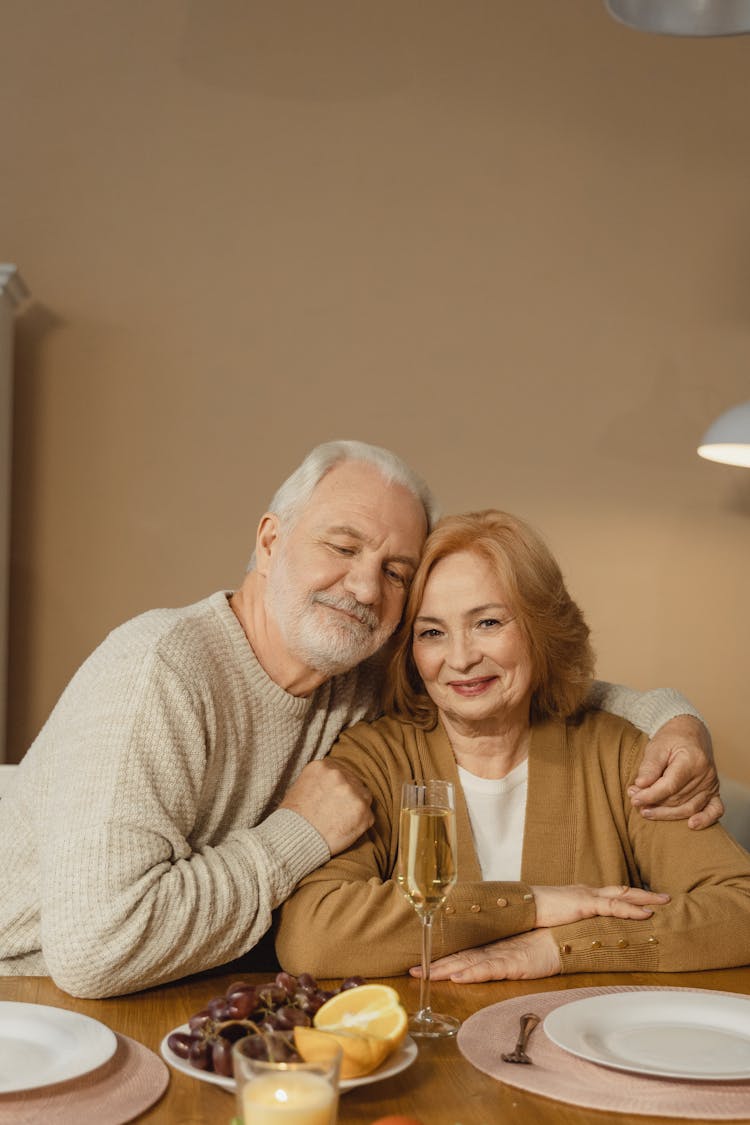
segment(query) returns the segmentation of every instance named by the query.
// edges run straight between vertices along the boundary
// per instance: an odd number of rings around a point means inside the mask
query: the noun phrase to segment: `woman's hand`
[[[501,940],[484,946],[469,949],[445,956],[431,963],[431,980],[451,980],[458,983],[472,983],[493,980],[535,979],[559,974],[561,967],[558,948],[553,936],[548,929],[539,929]],[[410,969],[411,976],[421,977],[421,968],[417,967]]]
[[[623,885],[596,887],[584,885],[562,886],[531,886],[536,905],[536,929],[561,925],[597,916],[639,920],[647,919],[653,912],[653,907],[663,905],[669,901],[670,896]]]

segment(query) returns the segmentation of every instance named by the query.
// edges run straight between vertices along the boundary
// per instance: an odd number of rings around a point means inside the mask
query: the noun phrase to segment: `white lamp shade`
[[[616,19],[633,28],[647,32],[681,36],[720,36],[741,34],[750,32],[750,0],[605,0],[605,6]]]
[[[722,463],[750,467],[750,401],[733,408],[720,416],[711,426],[704,436],[697,451],[701,457]]]

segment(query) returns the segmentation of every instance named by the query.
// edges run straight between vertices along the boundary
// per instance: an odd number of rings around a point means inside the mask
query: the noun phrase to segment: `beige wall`
[[[18,262],[35,298],[17,325],[9,740],[12,757],[20,758],[77,665],[113,625],[147,607],[191,601],[241,578],[259,514],[276,485],[314,442],[344,435],[371,440],[402,452],[434,484],[448,510],[494,503],[525,514],[546,532],[594,626],[601,675],[642,688],[670,683],[684,690],[711,720],[721,768],[750,782],[748,687],[750,472],[701,462],[693,448],[715,415],[750,395],[750,39],[675,41],[629,31],[608,18],[600,0],[429,0],[298,0],[1,0],[0,260]]]

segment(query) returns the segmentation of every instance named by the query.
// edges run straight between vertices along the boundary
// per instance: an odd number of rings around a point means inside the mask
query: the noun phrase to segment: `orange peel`
[[[304,1061],[313,1063],[327,1058],[327,1047],[331,1039],[335,1040],[342,1049],[341,1079],[348,1079],[362,1077],[377,1069],[392,1051],[391,1045],[385,1040],[358,1031],[342,1030],[322,1030],[312,1027],[296,1026],[294,1030],[294,1040],[296,1049]]]

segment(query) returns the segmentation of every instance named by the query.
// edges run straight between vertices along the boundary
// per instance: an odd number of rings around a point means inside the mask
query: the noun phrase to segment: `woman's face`
[[[535,686],[531,658],[523,632],[514,619],[499,578],[487,561],[470,551],[462,551],[441,559],[430,573],[413,629],[413,656],[426,690],[442,715],[460,727],[491,726],[496,719],[501,727],[507,723],[528,722],[530,701]]]

